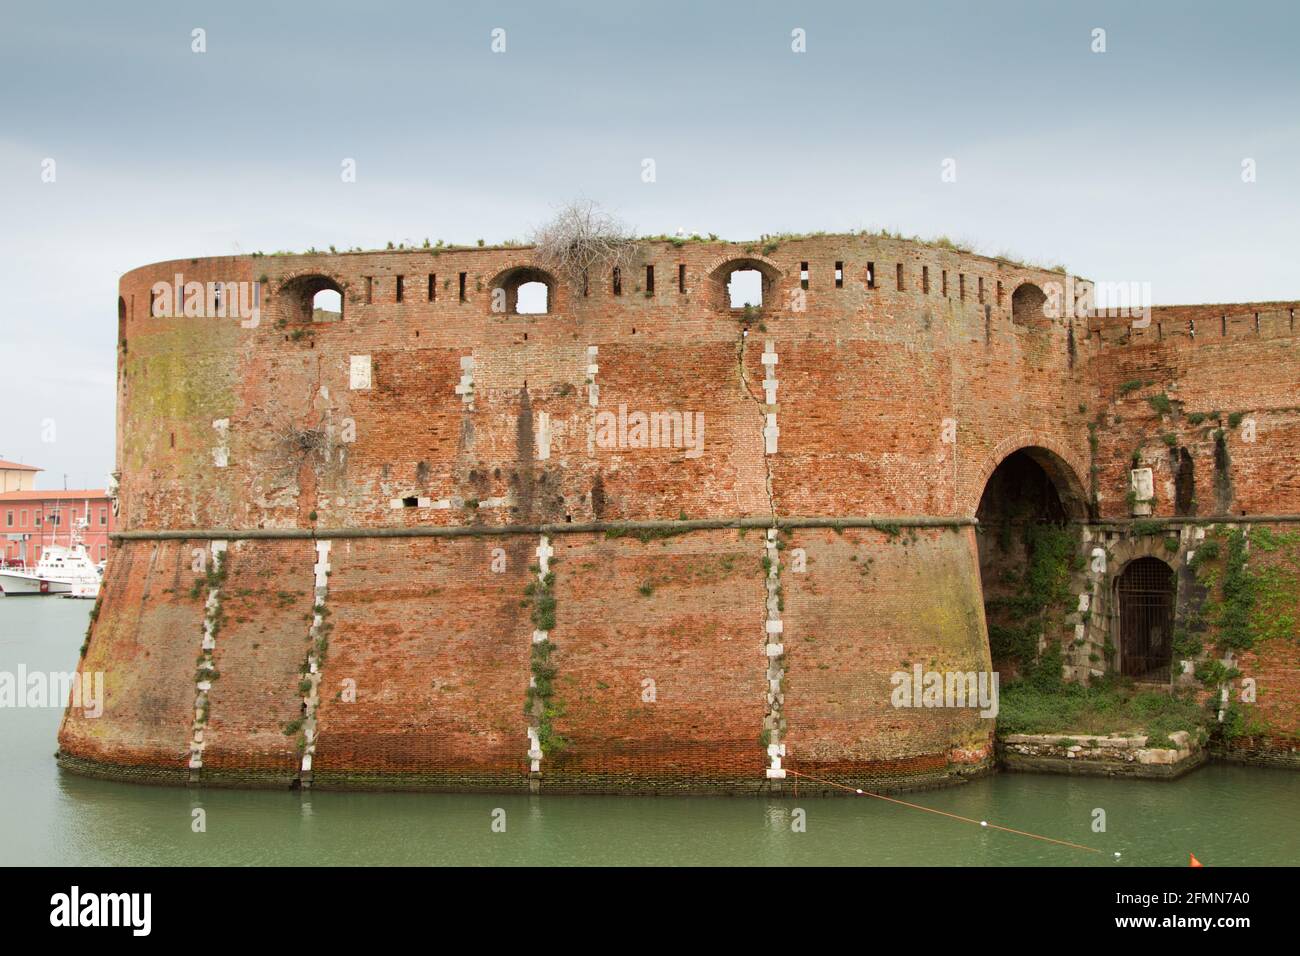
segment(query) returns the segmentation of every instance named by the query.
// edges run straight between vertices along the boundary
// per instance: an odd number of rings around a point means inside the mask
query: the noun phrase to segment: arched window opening
[[[516,310],[517,314],[546,314],[549,310],[549,289],[545,283],[540,281],[530,281],[520,285],[517,291]]]
[[[289,324],[302,324],[341,321],[343,317],[344,301],[342,286],[331,277],[317,274],[296,277],[282,284],[277,297],[281,320]]]
[[[707,286],[708,300],[713,308],[726,312],[752,314],[770,311],[776,303],[776,290],[781,274],[770,262],[756,258],[741,258],[727,261],[710,270]]]
[[[1116,581],[1118,643],[1121,674],[1143,681],[1169,683],[1175,611],[1176,577],[1172,568],[1156,557],[1144,557],[1132,561]]]
[[[727,287],[730,309],[763,308],[763,276],[757,269],[737,269],[728,276]]]
[[[1032,283],[1025,283],[1016,288],[1012,297],[1012,319],[1015,324],[1024,325],[1031,325],[1039,323],[1045,320],[1044,307],[1046,300],[1046,296],[1042,289]]]
[[[325,288],[316,293],[312,300],[312,318],[314,322],[331,321],[340,321],[342,317],[342,296],[340,292],[334,289]]]
[[[508,270],[495,277],[491,282],[490,309],[494,313],[523,315],[546,314],[551,312],[555,303],[556,283],[554,277],[542,270],[529,267],[521,267]]]

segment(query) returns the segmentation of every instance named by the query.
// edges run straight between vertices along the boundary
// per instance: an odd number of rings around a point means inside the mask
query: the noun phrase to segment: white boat
[[[36,566],[0,566],[0,589],[6,596],[60,594],[75,597],[97,597],[102,574],[90,558],[80,538],[85,523],[72,529],[69,546],[52,544],[45,547]]]

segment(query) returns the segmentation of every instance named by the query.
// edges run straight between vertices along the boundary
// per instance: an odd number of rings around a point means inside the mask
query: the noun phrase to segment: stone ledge
[[[1174,748],[1148,748],[1149,736],[1144,734],[1074,735],[1067,732],[1048,734],[1012,734],[998,742],[999,763],[1007,769],[1040,772],[1167,777],[1178,776],[1206,761],[1207,753],[1185,730],[1170,735]]]

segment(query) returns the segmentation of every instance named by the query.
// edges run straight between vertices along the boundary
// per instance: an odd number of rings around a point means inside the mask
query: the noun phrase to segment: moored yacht
[[[36,566],[10,565],[0,567],[0,591],[7,596],[55,594],[93,598],[97,596],[101,579],[101,571],[90,558],[82,541],[83,524],[73,528],[68,546],[52,544],[45,547]]]

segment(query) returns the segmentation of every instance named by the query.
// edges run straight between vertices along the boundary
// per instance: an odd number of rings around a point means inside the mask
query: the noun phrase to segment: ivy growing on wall
[[[1199,661],[1194,673],[1197,680],[1210,692],[1208,707],[1218,709],[1222,689],[1241,676],[1241,671],[1223,661],[1229,651],[1236,655],[1256,649],[1263,642],[1281,639],[1295,641],[1300,588],[1300,533],[1279,533],[1263,526],[1254,528],[1249,536],[1240,528],[1219,529],[1198,548],[1190,564],[1199,584],[1206,589],[1207,598],[1191,623],[1203,625],[1212,633],[1214,656]],[[1256,712],[1230,699],[1217,732],[1225,739],[1262,734],[1268,729]],[[1175,646],[1184,659],[1193,659],[1204,650],[1200,642],[1181,632]],[[1247,561],[1251,548],[1260,554],[1261,560]]]
[[[1057,642],[1051,640],[1040,655],[1039,644],[1055,614],[1063,612],[1071,597],[1070,580],[1072,572],[1079,569],[1082,558],[1078,550],[1079,535],[1076,526],[1031,523],[1024,526],[1024,542],[1027,560],[1014,593],[1008,597],[991,599],[985,603],[988,611],[1006,610],[1008,615],[990,615],[989,631],[991,651],[994,661],[1015,661],[1022,664],[1026,678],[1060,683],[1062,670],[1061,650]],[[1009,618],[1016,623],[993,623],[994,616]]]
[[[533,643],[530,660],[532,682],[526,693],[524,713],[537,719],[537,735],[540,748],[544,754],[551,755],[564,749],[569,742],[555,731],[554,719],[563,715],[563,705],[554,695],[557,670],[552,660],[553,644],[548,640]],[[539,566],[533,566],[531,570],[536,577],[525,589],[525,606],[531,606],[530,619],[537,630],[549,632],[555,627],[556,600],[554,593],[554,571],[541,576]]]

